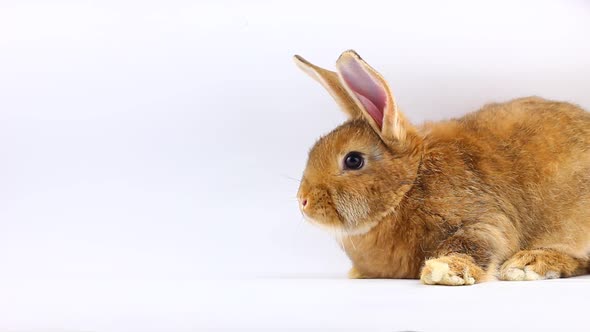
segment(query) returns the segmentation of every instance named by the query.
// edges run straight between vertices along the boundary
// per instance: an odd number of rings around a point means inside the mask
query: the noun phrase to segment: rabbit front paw
[[[537,249],[533,250],[523,250],[517,253],[505,262],[500,269],[500,280],[517,281],[525,281],[551,279],[572,276],[582,274],[585,266],[583,261],[575,258],[564,253],[549,249]]]
[[[447,285],[451,286],[468,285],[472,285],[481,280],[485,272],[480,267],[476,265],[470,257],[463,255],[449,255],[427,260],[422,270],[420,279],[422,283],[429,285]]]

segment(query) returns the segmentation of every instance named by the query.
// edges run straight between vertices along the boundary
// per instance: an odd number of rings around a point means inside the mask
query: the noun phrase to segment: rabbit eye
[[[344,161],[344,168],[346,169],[353,170],[357,170],[362,168],[364,164],[364,159],[360,152],[350,152],[345,156]]]

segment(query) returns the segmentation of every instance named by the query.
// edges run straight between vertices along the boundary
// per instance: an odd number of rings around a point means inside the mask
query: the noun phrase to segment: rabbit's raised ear
[[[342,84],[337,73],[314,65],[309,62],[299,55],[295,55],[294,60],[298,67],[319,83],[329,92],[339,105],[344,112],[351,118],[358,118],[363,116],[355,100],[350,96],[348,91]]]
[[[366,119],[380,136],[384,142],[394,142],[401,143],[405,142],[408,132],[414,130],[411,125],[400,112],[397,108],[394,98],[386,81],[380,74],[371,67],[353,50],[349,50],[344,52],[338,59],[336,64],[338,73],[342,82],[363,113]]]

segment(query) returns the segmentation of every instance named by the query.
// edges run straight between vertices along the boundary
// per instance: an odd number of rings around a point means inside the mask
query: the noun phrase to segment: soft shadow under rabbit
[[[349,117],[348,121],[320,139],[311,150],[298,194],[300,207],[307,220],[329,230],[336,236],[352,262],[350,278],[420,278],[424,284],[469,285],[497,276],[504,280],[532,280],[572,276],[586,273],[590,248],[590,114],[575,105],[533,97],[486,105],[478,111],[457,119],[415,126],[408,122],[398,108],[386,81],[353,51],[346,51],[337,60],[335,72],[318,67],[296,55],[295,60],[299,67],[325,87]]]

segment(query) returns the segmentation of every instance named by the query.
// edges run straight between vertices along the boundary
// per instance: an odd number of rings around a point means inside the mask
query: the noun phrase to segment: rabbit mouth
[[[340,237],[344,236],[357,235],[363,234],[371,230],[377,223],[371,217],[369,202],[367,197],[354,191],[338,190],[317,185],[310,188],[309,184],[304,179],[298,193],[299,208],[305,220],[312,224]]]

